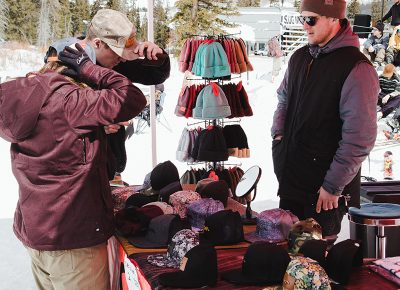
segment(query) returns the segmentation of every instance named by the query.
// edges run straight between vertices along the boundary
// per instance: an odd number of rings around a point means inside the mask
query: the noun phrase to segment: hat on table
[[[249,233],[245,235],[245,239],[250,242],[261,241],[270,241],[274,242],[281,241],[288,239],[288,236],[293,224],[299,221],[297,217],[290,212],[279,208],[274,209],[266,210],[260,213],[256,218],[256,231]]]
[[[244,240],[243,227],[241,217],[239,213],[231,210],[223,210],[215,213],[211,215],[206,218],[204,227],[203,232],[200,236],[201,241],[208,242],[215,245],[227,245],[240,243]]]
[[[161,285],[177,288],[199,288],[207,286],[214,286],[217,282],[218,277],[217,258],[216,250],[210,244],[199,244],[188,251],[183,258],[180,264],[179,271],[167,273],[163,273],[159,275],[159,281]]]
[[[168,246],[167,254],[161,254],[149,255],[146,260],[151,264],[160,267],[166,267],[179,268],[182,259],[188,251],[199,244],[199,238],[197,234],[193,231],[189,229],[183,229],[175,234]]]
[[[230,193],[230,190],[226,181],[222,180],[215,181],[211,178],[207,178],[199,181],[196,186],[196,190],[194,190],[200,194],[202,198],[211,198],[218,201],[222,202],[222,203],[224,207],[227,205],[227,201]]]
[[[188,190],[182,190],[184,191],[179,191],[172,194],[169,199],[169,203],[173,206],[174,212],[174,213],[179,215],[182,218],[186,218],[187,214],[187,209],[188,205],[195,201],[200,200],[201,196],[196,192]]]
[[[177,232],[183,229],[189,228],[191,226],[185,221],[180,219],[179,216],[172,214],[166,215],[161,215],[152,219],[149,224],[148,228],[144,236],[135,236],[128,239],[131,244],[139,248],[154,248],[167,247],[168,243]]]
[[[219,201],[215,200],[211,198],[202,198],[202,199],[195,201],[189,205],[188,204],[187,211],[187,215],[189,222],[191,226],[199,229],[203,229],[206,218],[211,215],[219,211],[224,210],[224,205]]]
[[[282,247],[271,243],[263,242],[255,242],[249,246],[244,256],[241,269],[237,269],[226,272],[222,274],[222,278],[232,283],[246,285],[270,285],[281,284],[286,270],[290,260],[290,258],[286,250]]]
[[[145,205],[143,207],[152,205],[155,206],[159,207],[163,212],[165,214],[173,214],[173,210],[172,206],[165,202],[157,201],[156,202],[152,202]]]
[[[328,276],[323,268],[315,261],[307,257],[295,256],[290,262],[285,273],[284,278],[283,285],[284,289],[301,289],[324,290],[331,290],[330,281]]]
[[[174,182],[179,181],[179,175],[178,171],[176,167],[170,160],[163,162],[158,164],[152,171],[150,175],[150,181],[151,187],[155,190],[160,190],[164,187]]]
[[[306,240],[315,239],[322,239],[322,228],[316,220],[312,218],[307,218],[307,219],[296,222],[293,226],[289,233],[288,240],[288,251],[292,253],[297,253]]]

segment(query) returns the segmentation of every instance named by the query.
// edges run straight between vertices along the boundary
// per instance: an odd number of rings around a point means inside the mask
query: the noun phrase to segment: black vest
[[[277,175],[280,182],[278,194],[282,197],[297,200],[304,202],[314,201],[317,192],[322,184],[341,140],[342,123],[339,112],[339,105],[343,84],[354,66],[361,61],[368,61],[362,53],[355,47],[344,47],[314,59],[310,56],[308,45],[295,52],[291,59],[288,81],[288,104],[284,129],[283,140],[279,146],[279,165],[280,171]],[[342,194],[350,194],[356,205],[359,201],[360,172],[346,187]],[[273,159],[276,163],[277,156]]]

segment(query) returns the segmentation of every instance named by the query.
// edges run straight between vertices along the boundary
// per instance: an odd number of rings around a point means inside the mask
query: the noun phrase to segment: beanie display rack
[[[193,35],[185,41],[179,59],[179,71],[185,73],[184,85],[180,93],[175,111],[175,116],[203,120],[189,124],[183,129],[176,154],[176,159],[189,165],[202,165],[204,169],[192,170],[184,175],[191,176],[204,171],[202,177],[190,178],[183,183],[196,183],[200,179],[207,178],[211,171],[221,179],[226,181],[233,194],[233,198],[242,202],[234,193],[237,182],[243,173],[240,168],[241,162],[227,162],[230,156],[241,158],[247,158],[251,156],[245,132],[240,125],[241,117],[253,116],[253,112],[250,104],[249,98],[241,80],[233,83],[232,79],[241,79],[241,74],[254,70],[249,60],[245,43],[241,38],[233,37],[237,34],[221,35]],[[234,165],[228,170],[224,167]]]
[[[253,71],[253,68],[249,60],[247,53],[246,46],[243,40],[244,39],[232,37],[236,34],[221,35],[216,36],[212,35],[195,35],[191,38],[186,39],[183,46],[179,59],[179,72],[191,71],[195,75],[207,78],[212,78],[230,77],[231,74],[240,74],[249,71]]]

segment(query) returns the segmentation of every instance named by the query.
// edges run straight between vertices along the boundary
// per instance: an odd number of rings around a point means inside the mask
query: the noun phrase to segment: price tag
[[[127,256],[128,255],[125,255],[124,260],[124,265],[126,281],[128,286],[129,290],[141,290],[140,284],[138,278],[136,267],[130,260]]]

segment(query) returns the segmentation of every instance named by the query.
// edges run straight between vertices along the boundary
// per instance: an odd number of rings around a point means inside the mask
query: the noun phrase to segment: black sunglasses
[[[310,26],[312,26],[316,25],[317,21],[320,18],[316,16],[298,16],[298,19],[301,24],[304,25],[304,23],[306,23]]]

